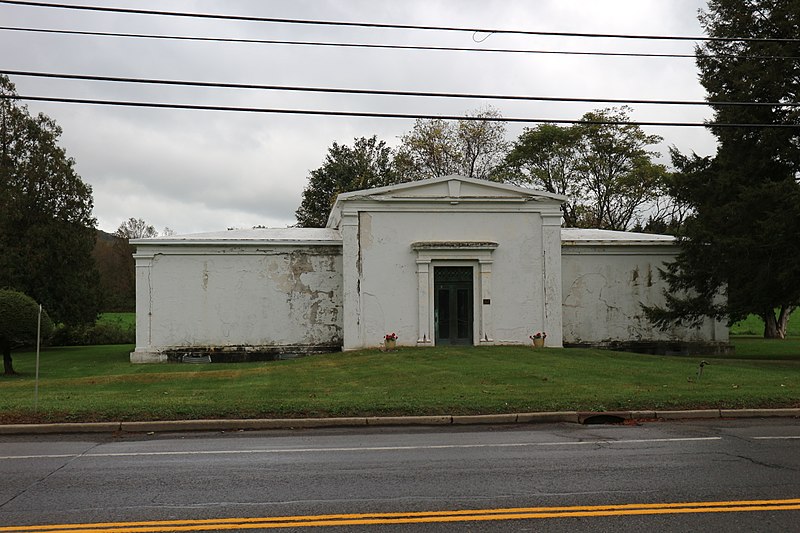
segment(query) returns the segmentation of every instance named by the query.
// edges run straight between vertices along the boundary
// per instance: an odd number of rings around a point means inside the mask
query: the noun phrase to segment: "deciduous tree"
[[[92,217],[92,188],[84,183],[74,170],[74,162],[58,144],[61,130],[53,120],[42,114],[31,116],[26,107],[18,104],[14,87],[7,77],[0,75],[0,287],[13,288],[32,296],[47,307],[56,321],[67,323],[91,322],[95,319],[99,306],[98,279],[91,253],[94,245],[96,220]]]
[[[627,230],[644,216],[648,208],[664,191],[663,185],[667,174],[665,166],[652,162],[658,153],[647,148],[663,140],[658,135],[646,135],[639,125],[621,124],[597,124],[592,122],[630,122],[628,107],[590,112],[584,115],[578,127],[581,137],[579,162],[577,168],[585,189],[586,197],[584,220],[585,226],[615,230]]]
[[[323,165],[310,173],[308,184],[303,192],[301,205],[295,212],[299,227],[324,227],[336,197],[341,193],[393,184],[397,182],[397,174],[394,169],[392,158],[392,151],[385,142],[374,136],[368,138],[356,138],[352,147],[335,143],[330,147]]]
[[[395,161],[397,171],[405,180],[409,181],[457,174],[479,179],[490,179],[508,151],[508,144],[505,138],[505,125],[500,121],[494,120],[501,116],[497,110],[491,108],[466,114],[479,120],[448,121],[441,119],[418,119],[412,130],[401,138],[401,143]]]
[[[504,179],[522,185],[529,185],[569,197],[563,208],[565,226],[570,227],[585,227],[618,230],[627,230],[647,217],[656,215],[654,208],[665,195],[664,188],[668,174],[664,166],[652,161],[659,154],[647,148],[661,141],[661,137],[645,134],[639,126],[613,123],[630,121],[629,108],[605,109],[584,114],[581,123],[567,127],[545,124],[524,131],[506,157],[502,175]]]
[[[142,218],[131,218],[121,223],[113,235],[123,239],[127,239],[150,238],[158,236],[158,232],[155,227],[146,223]]]
[[[551,124],[543,124],[533,128],[526,128],[516,141],[506,157],[503,169],[503,180],[521,186],[530,186],[550,192],[567,196],[568,200],[562,207],[565,227],[579,227],[582,222],[581,216],[585,199],[584,187],[578,171],[581,133],[577,127],[562,127]]]

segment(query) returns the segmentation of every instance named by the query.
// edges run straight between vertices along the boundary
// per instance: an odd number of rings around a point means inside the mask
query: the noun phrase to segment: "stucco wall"
[[[709,320],[698,329],[661,332],[645,319],[641,305],[662,304],[664,284],[657,270],[677,253],[673,237],[596,230],[560,229],[562,196],[456,176],[451,176],[338,195],[326,228],[248,229],[133,241],[137,246],[137,346],[130,359],[135,362],[157,362],[185,352],[304,353],[342,348],[346,350],[380,346],[386,333],[398,333],[400,346],[432,346],[436,340],[434,290],[437,267],[472,267],[472,345],[528,344],[531,333],[546,331],[548,346],[674,341],[727,343],[728,333],[724,325]]]
[[[137,346],[131,360],[140,361],[165,360],[167,352],[190,348],[220,350],[244,347],[251,352],[285,348],[301,350],[320,348],[339,348],[342,336],[342,269],[341,248],[336,246],[249,246],[223,245],[206,247],[140,246],[135,257],[137,261]]]
[[[491,253],[491,264],[482,268],[491,270],[490,282],[477,260],[468,258],[432,260],[430,277],[437,266],[472,266],[474,274],[474,345],[488,339],[493,344],[528,344],[531,333],[545,329],[544,304],[542,216],[533,212],[498,212],[492,213],[460,212],[454,209],[450,213],[426,212],[361,211],[358,216],[357,296],[361,308],[353,311],[358,313],[358,337],[351,340],[353,347],[379,345],[385,333],[396,332],[399,336],[398,345],[415,346],[424,335],[429,342],[434,333],[426,324],[420,325],[420,293],[418,271],[418,253],[412,247],[412,243],[431,241],[446,242],[489,241],[498,245]],[[491,282],[490,304],[484,307],[482,296],[486,296],[482,284]],[[490,314],[487,330],[481,330],[481,312]],[[550,338],[553,345],[560,345],[560,331],[555,330]]]
[[[633,245],[622,242],[616,245],[594,246],[567,244],[562,247],[563,334],[565,343],[602,345],[623,342],[671,341],[728,343],[728,329],[721,323],[707,319],[701,327],[695,329],[677,328],[663,332],[651,325],[644,315],[641,305],[664,305],[663,291],[666,286],[658,271],[664,264],[673,260],[678,250],[675,246],[661,244],[645,245]]]

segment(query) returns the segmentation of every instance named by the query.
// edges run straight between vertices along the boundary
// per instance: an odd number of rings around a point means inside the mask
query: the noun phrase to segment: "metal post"
[[[42,306],[40,303],[39,307],[39,311],[37,329],[37,348],[36,352],[35,385],[35,395],[34,412],[38,411],[38,389],[39,373],[40,351],[41,329],[41,324]]]

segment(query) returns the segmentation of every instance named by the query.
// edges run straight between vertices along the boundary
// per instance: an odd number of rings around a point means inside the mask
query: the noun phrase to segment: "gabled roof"
[[[543,202],[553,205],[559,205],[567,199],[562,195],[501,183],[455,175],[445,176],[369,189],[355,191],[339,194],[328,218],[328,227],[335,227],[340,219],[343,203],[353,201],[408,202],[418,201],[459,203],[464,202]]]

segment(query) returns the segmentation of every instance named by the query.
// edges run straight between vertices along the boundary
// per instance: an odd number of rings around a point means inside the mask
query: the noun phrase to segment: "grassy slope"
[[[751,335],[762,336],[764,331],[764,325],[762,320],[755,315],[750,315],[747,319],[737,323],[732,326],[731,331],[732,335]],[[117,324],[123,327],[135,327],[135,313],[131,312],[114,313],[110,312],[101,314],[98,320],[101,323],[112,323]],[[800,336],[800,311],[798,314],[790,318],[788,325],[788,336]]]
[[[0,422],[238,417],[262,417],[418,414],[453,414],[566,410],[603,410],[653,408],[800,406],[800,340],[784,341],[783,360],[710,359],[701,381],[696,378],[698,358],[649,356],[594,350],[533,349],[525,347],[404,349],[388,354],[372,350],[325,355],[281,362],[218,365],[129,365],[130,346],[100,346],[50,349],[41,354],[39,414],[33,414],[34,353],[22,353],[14,358],[20,377],[0,379]],[[765,358],[771,349],[745,340],[739,357]]]
[[[751,315],[746,319],[736,323],[731,327],[731,335],[750,335],[763,337],[764,331],[764,322],[757,315]],[[800,335],[800,312],[790,315],[787,327],[787,335],[796,337]]]
[[[97,320],[97,324],[106,324],[115,325],[123,329],[131,329],[135,328],[135,313],[129,312],[107,312],[100,315]]]
[[[791,360],[800,361],[800,337],[790,337],[786,339],[765,339],[758,337],[742,336],[740,337],[734,337],[732,342],[735,343],[736,353],[731,357],[741,359],[787,360]]]

